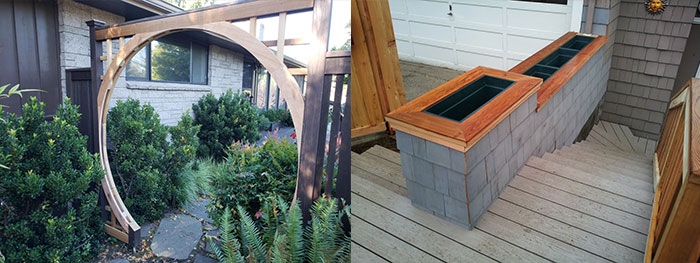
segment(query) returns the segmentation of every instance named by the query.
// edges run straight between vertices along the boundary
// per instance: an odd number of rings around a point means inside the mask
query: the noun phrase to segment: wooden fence
[[[352,50],[353,55],[352,66],[352,82],[357,84],[351,95],[356,99],[352,108],[352,137],[355,137],[382,131],[387,129],[384,118],[387,113],[406,103],[402,77],[398,61],[398,56],[389,7],[387,0],[351,0]]]
[[[655,153],[654,162],[654,179],[656,190],[645,258],[645,262],[697,262],[700,258],[700,224],[698,224],[700,216],[700,105],[700,79],[691,79],[672,99]]]

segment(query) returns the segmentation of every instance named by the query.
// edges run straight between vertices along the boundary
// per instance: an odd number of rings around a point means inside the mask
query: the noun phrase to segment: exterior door
[[[66,83],[67,97],[71,98],[71,103],[75,105],[79,105],[79,111],[81,114],[80,122],[78,126],[80,132],[88,137],[87,147],[89,152],[96,153],[98,148],[97,125],[97,106],[96,102],[97,94],[96,90],[91,89],[91,85],[90,68],[82,68],[80,69],[72,69],[66,70]]]
[[[465,71],[480,65],[497,69],[508,70],[568,31],[580,31],[583,0],[568,0],[566,4],[556,4],[518,1],[488,0],[389,0],[393,25],[400,59],[421,63],[447,67]]]

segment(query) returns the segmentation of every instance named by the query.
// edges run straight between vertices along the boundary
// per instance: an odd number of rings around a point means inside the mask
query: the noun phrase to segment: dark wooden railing
[[[649,231],[645,258],[645,262],[696,262],[700,260],[700,198],[700,105],[700,79],[691,79],[673,98],[670,104],[655,153],[654,160],[654,181],[656,190]]]
[[[303,132],[301,141],[299,167],[296,194],[296,200],[301,201],[301,208],[305,220],[309,220],[311,206],[324,190],[327,196],[332,196],[332,182],[337,161],[336,197],[344,199],[346,203],[350,204],[350,80],[350,51],[328,51],[328,39],[330,28],[331,1],[316,0],[314,6],[312,17],[313,21],[311,47],[314,52],[309,61],[306,90],[304,95],[305,103],[303,122]],[[328,115],[331,96],[333,96],[333,112],[329,133]],[[345,91],[345,105],[341,111],[342,91]],[[326,189],[321,186],[325,172],[326,178]],[[335,93],[330,93],[335,79]]]

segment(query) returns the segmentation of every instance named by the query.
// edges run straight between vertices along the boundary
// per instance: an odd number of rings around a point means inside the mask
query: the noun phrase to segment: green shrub
[[[282,199],[275,199],[265,203],[262,216],[263,225],[262,229],[256,225],[246,210],[237,205],[238,214],[240,219],[236,222],[233,221],[230,209],[226,208],[219,222],[222,231],[219,247],[210,240],[210,243],[220,262],[312,262],[350,262],[350,238],[343,233],[341,219],[345,215],[349,216],[349,205],[339,212],[336,200],[321,197],[314,204],[311,211],[311,220],[307,227],[303,228],[300,208],[296,204],[290,208]]]
[[[193,121],[188,112],[184,113],[179,123],[175,126],[170,128],[161,124],[158,115],[150,105],[141,105],[138,100],[129,99],[124,102],[118,101],[116,106],[110,110],[107,121],[109,130],[108,134],[114,144],[114,148],[109,154],[113,176],[125,204],[134,217],[139,221],[145,219],[150,221],[160,219],[167,209],[178,207],[192,200],[193,194],[186,189],[195,189],[191,185],[195,182],[185,174],[187,166],[194,158],[198,144],[197,133],[200,127],[193,125]]]
[[[266,131],[270,130],[272,122],[271,124],[271,122],[268,118],[264,116],[260,116],[258,127],[258,130],[262,131]]]
[[[290,111],[287,109],[270,109],[268,110],[263,112],[263,116],[267,118],[272,122],[280,122],[283,126],[292,127],[293,123]]]
[[[8,262],[83,262],[92,259],[101,247],[99,241],[104,234],[97,204],[97,188],[103,173],[96,156],[88,153],[86,149],[87,138],[79,133],[77,126],[80,116],[77,106],[70,105],[70,99],[66,99],[65,105],[60,105],[53,120],[49,122],[44,120],[44,104],[33,97],[22,108],[23,114],[18,120],[14,114],[5,115],[0,121],[0,162],[8,168],[0,168],[0,231],[0,249],[4,254]]]
[[[259,139],[258,128],[259,117],[256,109],[243,94],[239,93],[233,94],[230,90],[221,95],[218,99],[211,93],[204,96],[193,106],[193,110],[195,117],[195,125],[201,125],[201,129],[198,135],[201,144],[198,149],[197,154],[201,157],[211,157],[217,160],[222,160],[226,155],[225,151],[232,142],[239,141],[255,142]]]
[[[233,207],[239,205],[245,208],[248,212],[253,213],[259,211],[264,200],[270,196],[277,195],[286,200],[291,200],[295,187],[297,167],[297,147],[285,140],[279,141],[273,139],[267,141],[260,147],[248,144],[234,143],[228,153],[228,158],[219,164],[212,180],[214,187],[211,192],[213,201],[210,205],[213,218],[217,218],[221,213],[224,207]]]

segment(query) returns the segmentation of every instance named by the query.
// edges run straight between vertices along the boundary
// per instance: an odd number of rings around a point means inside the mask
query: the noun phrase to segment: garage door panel
[[[517,65],[523,61],[524,60],[517,59],[513,59],[509,58],[506,60],[507,66],[507,68],[511,68]]]
[[[397,49],[398,53],[403,54],[413,55],[412,44],[411,46],[410,42],[403,40],[398,40],[396,41],[397,45]]]
[[[566,21],[567,13],[555,13],[543,12],[536,10],[509,9],[507,14],[508,26],[514,28],[519,28],[530,29],[534,28],[543,31],[565,32],[570,26],[568,23],[553,23],[553,21]]]
[[[394,33],[397,35],[401,34],[407,36],[410,34],[409,25],[408,21],[396,19],[392,19],[392,23],[394,28]]]
[[[409,23],[410,25],[411,34],[419,36],[422,38],[437,40],[437,41],[452,42],[454,41],[454,37],[452,35],[452,29],[448,26],[439,25],[435,24],[431,24],[420,22],[415,22],[413,21]]]
[[[465,28],[455,28],[455,34],[456,42],[459,44],[471,46],[479,48],[491,49],[501,51],[503,50],[503,35],[502,33],[477,30]]]
[[[550,41],[552,40],[534,38],[515,35],[508,35],[507,40],[507,45],[510,52],[516,53],[520,53],[530,56],[527,54],[533,54],[547,45],[552,42]]]
[[[464,70],[468,70],[478,65],[507,70],[514,66],[568,31],[581,23],[580,18],[573,22],[571,14],[575,3],[581,11],[583,0],[570,0],[568,5],[537,3],[507,0],[390,0],[400,59]],[[452,6],[452,16],[448,15],[450,6]]]
[[[392,14],[397,12],[401,13],[405,13],[407,12],[406,7],[406,1],[404,0],[388,0],[390,11]]]
[[[464,22],[468,22],[491,25],[495,25],[502,26],[503,22],[502,15],[503,17],[503,8],[499,7],[487,6],[471,4],[457,3],[453,3],[453,15],[457,23]]]
[[[446,63],[454,63],[453,54],[453,49],[447,48],[419,43],[414,42],[413,45],[416,57],[429,60]]]
[[[435,1],[415,0],[411,0],[407,2],[407,6],[408,14],[421,16],[432,17],[439,17],[446,16],[449,9],[449,3],[446,1]]]
[[[494,56],[490,56],[482,54],[457,50],[457,59],[459,64],[466,65],[470,67],[483,66],[494,68],[503,68],[503,58]]]

